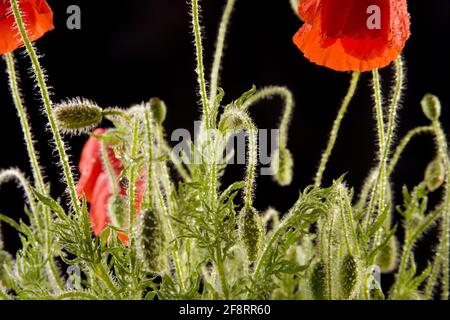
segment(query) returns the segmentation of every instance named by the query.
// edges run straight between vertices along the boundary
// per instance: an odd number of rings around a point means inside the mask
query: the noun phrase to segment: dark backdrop
[[[192,129],[194,120],[198,119],[198,110],[189,7],[186,0],[138,0],[128,1],[48,0],[54,10],[56,29],[37,43],[54,94],[53,99],[56,103],[67,98],[80,96],[94,100],[103,107],[112,106],[124,107],[157,96],[165,100],[169,110],[166,126],[168,133],[177,128]],[[252,86],[285,85],[293,90],[297,105],[291,128],[289,145],[295,156],[295,180],[291,187],[282,188],[271,182],[270,177],[259,177],[258,182],[256,206],[261,210],[271,205],[283,211],[289,208],[297,198],[299,190],[310,184],[339,104],[346,91],[350,74],[336,72],[308,63],[290,40],[302,23],[292,12],[287,0],[238,0],[232,22],[224,64],[223,81],[227,101],[237,97]],[[440,97],[444,106],[442,119],[446,128],[450,130],[450,84],[448,78],[450,70],[448,35],[450,24],[450,2],[445,0],[410,1],[409,5],[412,18],[412,36],[407,45],[405,55],[408,67],[408,88],[400,115],[401,120],[397,133],[402,136],[409,128],[427,123],[420,110],[419,102],[424,93],[431,92]],[[374,130],[369,75],[365,73],[359,90],[346,119],[328,170],[325,175],[326,184],[345,172],[348,183],[358,189],[375,159]],[[0,72],[0,168],[17,167],[22,169],[30,176],[21,130],[8,92],[6,72]],[[39,110],[38,92],[29,78],[29,62],[22,54],[19,59],[23,89],[42,161],[56,197],[63,192],[63,185],[58,181],[57,168],[49,144],[50,135],[45,130],[45,119]],[[394,177],[397,194],[402,183],[413,187],[422,178],[424,167],[433,156],[433,146],[429,137],[420,137],[407,151]],[[202,17],[205,28],[205,42],[206,62],[210,65],[218,23],[225,0],[204,0]],[[0,212],[15,217],[23,217],[23,198],[12,185],[2,187],[0,195]],[[257,124],[263,128],[275,128],[279,114],[280,100],[262,104],[253,111]],[[77,3],[82,9],[82,29],[70,31],[66,27],[66,7]],[[86,138],[66,138],[72,148],[73,162],[77,163],[82,144]],[[243,167],[230,168],[226,181],[238,178],[243,172]],[[16,237],[7,237],[7,248],[14,249],[18,245]],[[383,73],[386,85],[390,83],[391,74],[388,68]],[[0,68],[4,70],[4,62],[0,62]]]

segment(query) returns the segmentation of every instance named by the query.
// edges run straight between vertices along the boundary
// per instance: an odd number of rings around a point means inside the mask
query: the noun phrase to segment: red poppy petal
[[[299,3],[299,7],[298,11],[300,16],[304,21],[308,23],[312,23],[317,14],[319,7],[321,4],[321,0],[301,0]]]
[[[108,203],[112,193],[107,174],[102,172],[99,176],[96,183],[94,190],[91,204],[90,209],[90,214],[91,224],[93,231],[96,236],[100,236],[109,223],[110,221],[108,210]]]
[[[100,142],[95,136],[91,136],[86,143],[83,148],[79,165],[80,173],[80,179],[77,185],[77,192],[79,197],[85,196],[87,201],[90,202],[92,199],[92,194],[98,177],[102,171],[102,163],[100,147]],[[107,130],[99,128],[94,131],[94,135],[99,135],[104,134]]]
[[[305,23],[294,37],[293,41],[309,60],[317,64],[339,71],[366,71],[387,66],[400,54],[409,36],[409,16],[407,10],[406,0],[343,0],[347,6],[341,7],[342,3],[331,0],[323,0],[320,11],[315,18],[313,23]],[[367,17],[362,9],[370,3],[375,3],[383,10],[391,12],[384,15],[389,17],[390,23],[387,23],[382,17],[382,25],[389,27],[381,30],[368,30],[365,20],[358,19],[352,20],[352,16]],[[337,18],[338,10],[343,14],[344,18]]]
[[[27,28],[27,33],[31,41],[35,41],[41,37],[47,32],[54,29],[53,22],[53,12],[45,0],[20,0],[19,4],[22,14],[24,22]],[[15,20],[11,12],[11,7],[9,1],[2,0],[0,3],[0,54],[8,53],[13,51],[23,45],[21,38],[17,31]]]

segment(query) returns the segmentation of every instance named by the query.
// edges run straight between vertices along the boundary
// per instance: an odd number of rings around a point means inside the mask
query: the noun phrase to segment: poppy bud
[[[70,133],[75,133],[84,132],[100,124],[103,118],[103,113],[101,108],[91,101],[82,99],[75,99],[61,104],[55,108],[54,113],[56,120],[63,131]]]
[[[139,257],[147,271],[154,272],[159,272],[163,269],[164,247],[164,234],[163,227],[157,212],[153,209],[145,209],[139,214],[137,224],[137,248]]]
[[[237,132],[245,129],[245,125],[243,121],[242,115],[243,114],[238,111],[232,110],[226,116],[221,119],[219,126],[219,130],[222,132],[226,132],[230,131],[233,132]]]
[[[108,204],[109,208],[108,212],[113,226],[120,227],[118,228],[123,228],[126,226],[127,214],[127,204],[124,198],[120,195],[113,195],[109,200]]]
[[[432,192],[436,190],[440,187],[441,187],[445,180],[445,169],[441,159],[438,157],[429,163],[425,171],[424,180],[426,184],[429,191]]]
[[[352,295],[357,287],[359,276],[359,270],[358,265],[356,260],[354,256],[350,255],[346,255],[342,262],[341,270],[340,275],[340,281],[342,293],[345,299],[349,299]]]
[[[428,119],[432,121],[436,121],[440,118],[441,112],[441,104],[439,98],[431,94],[426,94],[423,98],[421,102],[422,110],[425,115]]]
[[[242,208],[240,215],[240,224],[239,228],[240,236],[242,242],[247,253],[248,258],[251,263],[256,261],[259,255],[260,250],[262,246],[264,238],[262,223],[260,216],[257,210],[253,208]]]
[[[321,261],[315,265],[310,278],[310,284],[312,293],[315,300],[325,300],[326,294],[326,290],[327,286],[326,284],[327,280],[326,273],[326,268],[325,264]]]
[[[293,177],[293,167],[294,163],[292,155],[289,150],[285,148],[281,148],[275,155],[272,162],[272,170],[274,174],[274,179],[279,185],[284,186],[290,185],[292,181]]]
[[[386,273],[391,272],[397,267],[398,259],[398,243],[396,237],[392,237],[389,242],[388,245],[383,248],[377,257],[377,264],[380,268],[382,272]]]
[[[167,109],[166,105],[164,101],[158,98],[155,97],[150,99],[149,103],[154,119],[158,122],[156,123],[162,124],[166,118],[167,113]]]

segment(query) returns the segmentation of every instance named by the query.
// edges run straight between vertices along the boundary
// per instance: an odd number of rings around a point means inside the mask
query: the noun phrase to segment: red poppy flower
[[[410,34],[410,22],[406,0],[301,0],[299,6],[299,13],[305,23],[295,35],[293,41],[309,60],[317,64],[339,71],[357,71],[361,72],[384,67],[391,63],[402,51]]]
[[[93,231],[96,236],[101,235],[104,230],[111,221],[109,213],[109,200],[113,194],[113,190],[101,156],[101,144],[98,138],[92,135],[88,140],[83,148],[79,166],[81,176],[77,186],[77,192],[79,197],[85,196],[87,202],[90,202],[90,218]],[[135,206],[136,212],[140,212],[144,191],[145,193],[145,179],[139,178],[136,184],[136,199]],[[108,152],[109,160],[116,176],[120,175],[123,169],[122,163],[116,156],[112,148],[108,148]],[[94,135],[99,136],[105,134],[107,130],[99,128],[94,131]],[[119,238],[126,244],[128,239],[125,234],[118,234]],[[120,195],[126,196],[126,191],[124,187],[118,184],[120,188]]]
[[[27,30],[27,34],[31,41],[35,41],[41,37],[47,32],[54,29],[53,22],[53,12],[45,0],[19,0],[18,2],[23,18]],[[23,45],[23,41],[18,33],[15,20],[13,15],[11,12],[10,0],[0,0],[0,54],[10,53]]]

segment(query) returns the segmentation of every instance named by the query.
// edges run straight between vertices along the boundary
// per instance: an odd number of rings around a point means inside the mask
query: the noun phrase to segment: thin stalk
[[[216,46],[213,63],[210,79],[210,96],[209,101],[210,105],[215,106],[215,101],[217,96],[217,92],[220,80],[220,71],[223,57],[226,38],[229,24],[236,0],[227,0],[227,1],[221,20],[218,33],[216,42]],[[215,107],[212,111],[213,116],[217,116],[217,111]]]
[[[356,91],[358,84],[360,76],[360,72],[354,72],[351,79],[350,84],[348,91],[338,112],[337,118],[335,120],[331,132],[327,147],[322,155],[319,167],[315,177],[315,185],[320,186],[322,182],[323,175],[326,169],[327,164],[335,145],[342,122],[350,104]]]
[[[108,152],[107,145],[105,141],[101,141],[101,154],[104,166],[108,175],[109,181],[110,186],[111,184],[112,191],[114,195],[118,195],[119,193],[119,189],[115,173],[110,160]]]
[[[206,128],[209,129],[211,125],[210,112],[208,103],[206,83],[205,77],[204,64],[203,50],[202,39],[202,32],[199,15],[200,9],[198,4],[199,0],[191,0],[191,4],[192,24],[194,36],[196,52],[196,56],[197,64],[196,71],[198,76],[199,90],[199,94],[201,98],[201,102],[203,109],[204,116]]]
[[[386,166],[385,161],[383,161],[386,145],[383,109],[382,106],[382,97],[381,92],[380,79],[378,69],[374,69],[372,72],[373,78],[373,86],[375,105],[375,113],[377,125],[379,156],[378,174],[375,186],[375,189],[371,196],[369,203],[369,209],[367,214],[366,223],[366,228],[368,228],[372,220],[375,211],[376,201],[377,203],[376,197],[379,196],[379,200],[384,199],[384,191],[386,184],[386,175],[385,177]],[[378,202],[378,207],[379,211],[383,210],[384,200]]]
[[[450,219],[450,162],[448,154],[448,147],[445,135],[440,123],[437,120],[432,122],[435,130],[437,144],[438,146],[438,153],[444,163],[446,172],[445,185],[444,208],[439,247],[437,255],[442,260],[442,279],[441,300],[448,300],[449,294],[449,261],[450,243],[449,239]]]
[[[132,227],[133,229],[135,219],[136,209],[135,205],[136,201],[136,185],[137,177],[139,168],[133,166],[130,173],[128,189],[128,197],[129,219],[129,228],[130,232]],[[139,131],[139,116],[134,119],[132,135],[131,157],[132,161],[136,160],[138,153]],[[132,240],[130,236],[130,241]]]
[[[72,206],[77,215],[81,216],[81,210],[80,203],[77,196],[76,189],[68,157],[65,148],[64,143],[53,115],[52,104],[48,88],[46,83],[44,74],[35,49],[32,44],[27,34],[24,22],[21,15],[17,0],[10,0],[13,14],[20,34],[25,45],[26,50],[30,58],[34,73],[35,73],[37,83],[40,90],[44,106],[45,112],[47,116],[59,156],[61,165],[62,166],[65,178],[69,191]]]
[[[435,129],[431,126],[421,126],[423,127],[418,127],[411,130],[403,137],[396,149],[393,156],[392,157],[388,166],[387,171],[388,176],[390,176],[393,172],[401,156],[408,145],[415,136],[426,133],[433,133]]]
[[[284,100],[284,109],[282,114],[281,121],[279,127],[280,132],[279,143],[279,148],[284,150],[287,146],[288,140],[288,132],[291,118],[293,113],[294,107],[294,98],[292,92],[288,89],[284,87],[273,86],[261,89],[252,96],[246,100],[244,104],[242,105],[242,109],[246,111],[252,106],[260,101],[265,99],[269,99],[275,96],[281,96]]]
[[[9,76],[10,88],[13,98],[15,106],[17,110],[25,140],[27,151],[31,166],[35,183],[37,188],[39,192],[45,194],[46,190],[44,181],[38,159],[38,154],[34,146],[33,138],[25,107],[22,100],[19,85],[18,83],[19,81],[17,74],[13,55],[10,53],[5,54],[5,59],[7,63],[7,68]]]
[[[333,240],[334,232],[334,223],[335,217],[333,213],[329,225],[327,244],[327,274],[328,296],[329,300],[334,300],[333,272],[334,264],[333,253],[334,255],[333,248],[334,248],[333,244],[334,238]]]

